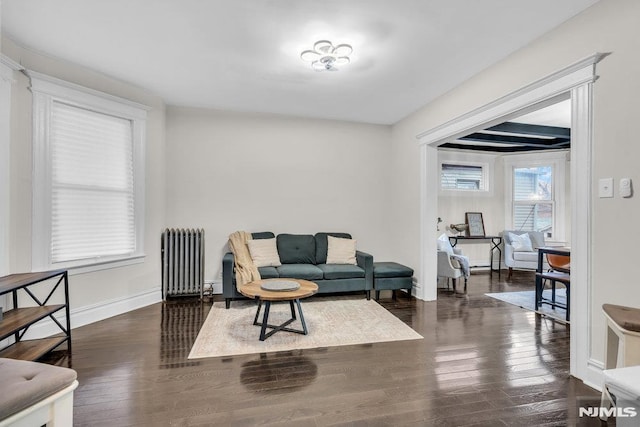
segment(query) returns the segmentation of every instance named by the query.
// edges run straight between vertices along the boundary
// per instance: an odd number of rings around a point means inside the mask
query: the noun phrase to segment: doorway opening
[[[520,233],[535,232],[535,237],[542,237],[544,245],[569,246],[571,231],[570,179],[569,168],[571,137],[571,102],[567,95],[567,99],[438,146],[438,217],[442,223],[439,231],[451,237],[469,259],[472,270],[490,268],[495,271],[505,267],[509,267],[509,278],[514,269],[533,270],[536,266],[535,253],[514,253],[498,242],[506,240],[506,230]],[[485,240],[466,239],[466,215],[470,212],[482,213]],[[536,241],[537,247],[543,243]]]
[[[596,80],[595,65],[606,55],[597,53],[590,56],[493,102],[418,135],[421,151],[421,278],[422,287],[419,298],[426,300],[437,299],[436,228],[432,226],[438,219],[437,187],[438,179],[438,147],[445,143],[567,99],[571,101],[571,147],[570,180],[573,184],[570,199],[571,209],[572,285],[572,327],[570,351],[570,374],[590,384],[599,384],[598,376],[589,365],[592,309],[591,304],[591,277],[589,273],[591,254],[591,194],[592,100],[593,84]]]

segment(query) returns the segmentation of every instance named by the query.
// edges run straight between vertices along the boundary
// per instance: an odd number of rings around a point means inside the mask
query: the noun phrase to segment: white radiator
[[[173,296],[186,296],[201,295],[204,282],[204,229],[166,229],[162,234],[161,245],[162,267],[162,286],[163,300]]]

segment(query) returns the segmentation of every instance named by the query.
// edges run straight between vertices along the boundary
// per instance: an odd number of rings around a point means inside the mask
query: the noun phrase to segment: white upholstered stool
[[[604,304],[603,309],[607,324],[604,370],[640,365],[640,309],[610,304]],[[611,396],[608,394],[606,386],[603,386],[601,406],[605,407],[609,407],[612,402]]]
[[[603,371],[604,379],[604,387],[615,403],[616,409],[616,425],[620,427],[637,427],[640,423],[640,365],[613,369]]]
[[[0,427],[27,427],[36,426],[71,427],[73,423],[73,398],[74,390],[78,385],[76,372],[71,369],[33,362],[9,359],[0,359]]]
[[[636,365],[640,365],[640,309],[608,304],[604,304],[603,309],[607,323],[606,351],[605,356],[605,369],[609,369]]]

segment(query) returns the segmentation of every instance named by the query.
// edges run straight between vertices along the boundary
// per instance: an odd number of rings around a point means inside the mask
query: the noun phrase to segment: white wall
[[[136,265],[70,276],[70,302],[72,314],[72,327],[161,299],[160,284],[160,231],[164,224],[165,191],[164,187],[165,119],[164,103],[161,99],[129,85],[76,65],[57,60],[25,50],[5,38],[2,42],[2,52],[26,68],[150,106],[147,125],[146,198],[145,262]],[[10,160],[10,205],[9,268],[11,273],[31,271],[32,166],[32,98],[27,77],[21,73],[15,73],[16,80],[12,88]]]
[[[594,180],[605,177],[640,179],[638,165],[640,150],[634,125],[640,115],[640,103],[636,102],[640,94],[640,32],[637,24],[640,20],[640,3],[635,0],[607,1],[603,0],[511,56],[484,71],[395,125],[392,131],[392,168],[399,173],[392,174],[391,190],[392,204],[397,209],[391,213],[389,226],[397,230],[391,236],[396,253],[402,253],[408,263],[418,265],[420,250],[419,196],[420,172],[419,150],[416,135],[490,102],[595,52],[613,52],[597,66],[600,79],[594,84]],[[601,307],[604,302],[640,307],[640,288],[635,283],[629,267],[638,261],[635,243],[640,236],[640,229],[626,226],[623,231],[618,224],[634,224],[640,214],[640,198],[623,199],[617,196],[612,199],[599,199],[594,194],[593,219],[592,278],[593,282],[591,344],[592,358],[602,362],[605,330]],[[396,212],[412,212],[401,216]]]
[[[389,154],[390,127],[323,120],[302,119],[276,115],[237,113],[191,108],[169,107],[167,111],[167,151],[166,162],[167,196],[166,201],[167,223],[168,227],[204,227],[206,250],[205,280],[219,280],[221,276],[221,258],[226,250],[228,236],[235,231],[271,231],[275,233],[314,233],[322,231],[339,231],[351,233],[358,242],[358,248],[374,255],[376,259],[393,255],[387,244],[386,214],[388,210]]]

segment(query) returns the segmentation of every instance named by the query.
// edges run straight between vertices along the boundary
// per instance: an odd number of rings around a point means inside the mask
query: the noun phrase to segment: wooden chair
[[[563,280],[559,280],[547,279],[551,281],[552,290],[552,302],[556,302],[556,281],[559,281],[564,284],[568,289],[567,281],[570,280],[570,256],[566,255],[550,254],[546,254],[547,262],[549,266],[549,272],[557,272],[565,274],[569,276],[562,276]],[[567,304],[568,306],[568,299]]]
[[[548,266],[551,268],[546,272],[536,274],[544,280],[541,281],[542,285],[542,289],[536,289],[536,311],[543,303],[555,307],[564,308],[566,311],[566,320],[569,321],[570,317],[570,256],[566,255],[546,254]],[[556,282],[562,283],[566,288],[566,304],[561,304],[556,302]],[[550,281],[552,293],[551,300],[548,300],[542,297],[543,291],[546,281]]]
[[[546,254],[547,258],[547,262],[549,265],[551,270],[567,273],[570,273],[570,256],[566,255]]]

